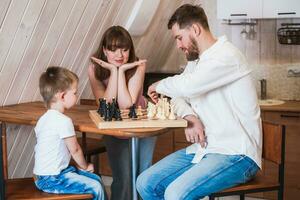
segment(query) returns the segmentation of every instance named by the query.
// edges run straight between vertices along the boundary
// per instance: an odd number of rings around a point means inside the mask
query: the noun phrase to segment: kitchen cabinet
[[[296,18],[300,17],[300,11],[299,0],[217,0],[217,17],[220,19],[253,19],[274,18]]]
[[[300,17],[300,4],[299,0],[263,0],[263,18],[291,18]]]
[[[237,19],[256,18],[262,18],[262,0],[218,0],[217,3],[217,17],[220,19]]]

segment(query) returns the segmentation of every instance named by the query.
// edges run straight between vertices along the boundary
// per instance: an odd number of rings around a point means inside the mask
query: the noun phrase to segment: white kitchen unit
[[[300,18],[300,0],[217,0],[217,17],[220,19],[260,19],[267,18]]]
[[[217,17],[220,19],[241,19],[258,18],[262,18],[262,0],[218,0],[217,3]]]
[[[300,1],[298,0],[263,0],[263,18],[293,18],[300,17]]]

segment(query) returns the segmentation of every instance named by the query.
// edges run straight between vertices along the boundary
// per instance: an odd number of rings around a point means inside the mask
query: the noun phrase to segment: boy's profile
[[[93,164],[86,162],[81,148],[77,141],[76,135],[72,121],[68,116],[64,115],[64,111],[74,106],[77,100],[77,96],[78,78],[76,74],[62,67],[49,67],[41,76],[39,82],[40,92],[47,107],[47,111],[39,119],[35,128],[37,143],[35,147],[35,162],[33,171],[37,188],[45,192],[52,193],[67,194],[78,193],[76,194],[87,193],[93,194],[95,200],[104,200],[106,197],[104,188],[101,179],[97,175],[92,173],[94,170]],[[77,168],[69,165],[71,156],[77,165]]]

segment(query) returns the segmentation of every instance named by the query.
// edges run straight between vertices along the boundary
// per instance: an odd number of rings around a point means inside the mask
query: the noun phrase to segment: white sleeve
[[[171,99],[171,102],[174,106],[174,112],[179,116],[182,118],[188,115],[193,115],[197,117],[197,115],[192,108],[188,102],[183,98],[173,98],[175,99]]]
[[[74,126],[71,119],[69,118],[65,118],[65,119],[61,121],[58,132],[59,132],[59,135],[61,139],[69,137],[76,135],[75,131]]]
[[[173,98],[178,97],[190,97],[188,98],[196,97],[214,89],[218,88],[237,80],[250,73],[251,71],[246,69],[238,64],[230,64],[232,65],[222,63],[216,60],[210,60],[208,61],[203,61],[198,64],[193,72],[188,72],[161,80],[157,86],[156,89],[157,92]]]

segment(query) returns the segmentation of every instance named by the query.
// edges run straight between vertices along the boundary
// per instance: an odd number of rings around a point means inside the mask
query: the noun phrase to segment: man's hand
[[[207,143],[204,131],[204,127],[202,123],[196,116],[192,115],[188,115],[184,117],[188,122],[188,126],[189,127],[185,128],[185,132],[186,140],[189,142],[194,143],[198,143],[204,148],[206,147]]]
[[[135,67],[136,66],[143,65],[148,61],[144,59],[145,60],[134,61],[136,62],[131,63],[127,63],[120,66],[119,69],[123,71],[128,71],[126,70],[131,69]]]
[[[147,93],[150,98],[151,98],[154,103],[157,103],[158,101],[158,93],[156,91],[156,86],[158,85],[159,81],[156,82],[149,86],[148,91]]]
[[[107,69],[111,71],[116,69],[118,68],[114,65],[106,62],[100,59],[93,57],[91,57],[91,60],[96,63],[103,67],[103,68]]]

